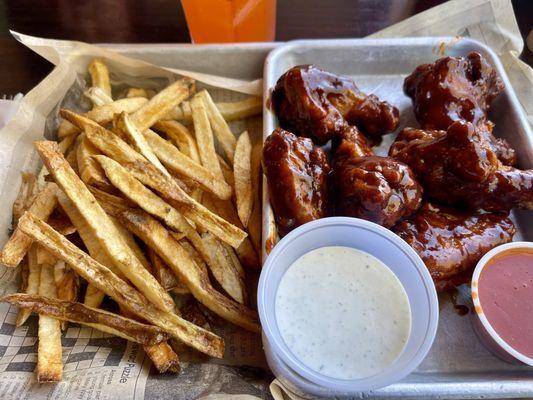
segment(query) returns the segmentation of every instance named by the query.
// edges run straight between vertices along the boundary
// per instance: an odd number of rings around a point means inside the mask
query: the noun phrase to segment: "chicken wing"
[[[494,152],[505,165],[514,165],[516,159],[514,151],[509,146],[505,140],[495,138],[492,133],[494,124],[488,120],[487,115],[491,103],[498,94],[503,91],[504,85],[494,69],[489,65],[482,55],[476,52],[472,52],[466,57],[444,57],[431,64],[420,65],[404,82],[404,92],[412,99],[413,103],[415,116],[423,129],[438,130],[446,130],[454,121],[466,121],[474,124]]]
[[[480,208],[490,211],[508,211],[512,208],[533,209],[533,170],[521,170],[503,165],[487,143],[486,137],[469,122],[456,121],[445,131],[425,130],[406,128],[399,134],[389,151],[389,155],[409,165],[423,186],[427,196],[441,203],[474,209]]]
[[[393,131],[399,125],[399,110],[388,103],[380,101],[376,96],[363,94],[351,79],[335,75],[311,65],[293,67],[280,77],[272,95],[272,103],[282,128],[292,131],[298,135],[311,137],[318,144],[324,144],[334,137],[338,137],[348,125],[356,125],[373,143],[381,141],[381,135]]]
[[[418,209],[421,203],[422,195],[422,189],[414,177],[408,166],[389,157],[380,157],[373,154],[364,137],[359,133],[355,127],[351,127],[343,134],[343,138],[335,150],[334,157],[333,171],[331,175],[333,189],[335,193],[335,215],[351,216],[365,219],[390,228],[402,217],[409,215]]]
[[[324,151],[314,145],[311,139],[299,137],[278,127],[266,140],[263,149],[263,169],[267,178],[271,205],[272,205],[280,235],[284,235],[298,226],[310,221],[327,216],[328,212],[327,207],[327,178],[330,168]]]
[[[398,223],[393,230],[419,254],[429,271],[438,290],[445,290],[469,281],[473,270],[480,258],[487,252],[497,246],[511,241],[516,229],[506,213],[500,214],[472,213],[453,210],[425,203],[418,212]]]

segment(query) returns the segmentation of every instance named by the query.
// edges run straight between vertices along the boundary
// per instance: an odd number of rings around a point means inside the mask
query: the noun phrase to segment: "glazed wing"
[[[473,270],[480,258],[487,252],[497,246],[511,241],[516,229],[506,214],[467,213],[436,206],[426,202],[417,213],[403,220],[394,227],[393,231],[408,243],[420,256],[426,265],[433,279],[438,290],[444,290],[469,281]]]
[[[399,134],[389,151],[390,156],[408,164],[423,186],[427,196],[441,203],[474,209],[480,208],[490,211],[508,211],[512,208],[533,209],[533,170],[521,170],[503,165],[482,134],[470,122],[456,121],[445,131],[425,130],[406,128]]]
[[[488,120],[487,113],[493,100],[504,88],[504,84],[495,71],[487,62],[482,55],[476,52],[472,52],[466,57],[444,57],[431,64],[425,64],[417,67],[413,73],[404,80],[404,92],[412,99],[415,116],[423,129],[436,130],[446,130],[454,121],[463,121],[470,122],[478,129],[499,159],[506,165],[515,165],[515,154],[505,140],[495,138],[492,133],[494,124]]]
[[[278,117],[281,127],[302,136],[309,136],[318,144],[324,144],[334,137],[338,137],[348,125],[355,125],[373,142],[379,142],[383,134],[393,131],[399,125],[399,110],[388,103],[380,101],[376,96],[363,94],[351,79],[335,75],[310,65],[293,67],[280,77],[272,94],[272,105]]]
[[[271,205],[272,205],[280,235],[284,235],[298,226],[310,221],[327,216],[327,177],[330,169],[324,151],[314,145],[311,139],[298,137],[291,133],[278,128],[266,139],[263,149],[263,169],[267,178]]]
[[[366,219],[387,227],[393,226],[399,219],[416,211],[421,204],[422,190],[408,166],[389,157],[380,157],[373,154],[364,137],[359,133],[355,127],[351,127],[343,133],[343,138],[334,151],[334,158],[333,171],[331,175],[333,189],[335,193],[335,214]]]

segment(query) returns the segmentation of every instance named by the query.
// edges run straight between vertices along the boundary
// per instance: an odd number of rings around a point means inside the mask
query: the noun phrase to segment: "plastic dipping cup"
[[[191,38],[194,43],[254,42],[273,41],[275,37],[276,19],[276,0],[181,0],[185,14]]]
[[[438,323],[438,301],[436,291],[430,275],[422,260],[410,246],[391,231],[371,222],[355,218],[333,217],[310,222],[292,231],[275,246],[264,264],[259,281],[258,294],[258,307],[263,333],[263,343],[267,360],[271,369],[278,379],[299,395],[332,396],[352,396],[389,385],[400,380],[414,370],[426,356],[434,340]],[[346,246],[366,252],[377,258],[390,268],[402,284],[408,297],[411,310],[411,331],[403,351],[395,361],[378,374],[361,379],[347,380],[328,377],[317,372],[304,365],[291,351],[282,339],[277,323],[275,312],[276,293],[283,275],[296,259],[312,250],[327,246]]]
[[[490,266],[493,259],[498,256],[505,256],[507,252],[523,250],[529,252],[533,252],[533,242],[513,242],[496,247],[484,255],[477,264],[472,277],[471,286],[472,297],[475,309],[475,313],[472,316],[472,322],[476,333],[483,344],[495,355],[505,361],[516,364],[524,364],[533,366],[533,358],[527,356],[509,345],[493,326],[483,310],[483,300],[480,296],[479,290],[483,280],[483,275],[482,273],[486,266]],[[512,299],[513,292],[510,292],[507,300]],[[521,311],[528,313],[522,306]],[[519,309],[513,307],[513,313]],[[503,289],[505,286],[500,285]]]

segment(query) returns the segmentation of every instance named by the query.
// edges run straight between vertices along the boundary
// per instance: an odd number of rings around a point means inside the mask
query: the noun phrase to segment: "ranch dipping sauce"
[[[289,268],[283,276],[276,294],[275,311],[280,334],[288,347],[301,362],[311,369],[325,376],[340,379],[359,379],[374,375],[382,371],[395,361],[403,351],[411,330],[411,312],[408,298],[402,285],[392,271],[379,260],[368,253],[347,247],[331,246],[313,250],[298,258]]]

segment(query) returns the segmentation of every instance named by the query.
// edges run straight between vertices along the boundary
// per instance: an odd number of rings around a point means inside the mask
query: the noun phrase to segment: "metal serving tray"
[[[431,62],[445,55],[463,56],[474,50],[482,53],[496,69],[506,85],[505,91],[496,99],[490,112],[490,119],[496,124],[495,135],[506,139],[517,150],[520,168],[533,168],[533,135],[498,57],[487,47],[472,39],[440,38],[367,39],[298,41],[290,42],[273,50],[267,58],[264,69],[264,93],[268,95],[279,77],[292,66],[303,64],[314,64],[328,71],[352,77],[363,92],[372,93],[398,107],[401,113],[401,124],[397,132],[406,126],[419,126],[414,117],[411,101],[402,91],[404,78],[420,64]],[[439,329],[431,351],[420,367],[401,382],[368,394],[375,397],[430,398],[496,398],[533,397],[533,368],[522,365],[509,364],[493,356],[478,340],[471,325],[471,314],[459,315],[456,304],[471,306],[468,288],[462,286],[455,297],[441,295]],[[533,240],[533,212],[518,212],[513,215],[518,231],[515,240]],[[264,137],[268,136],[278,124],[276,116],[265,104],[264,113]],[[263,238],[267,241],[271,234],[268,222],[272,215],[265,189],[263,213]],[[385,154],[396,133],[385,136],[383,144],[376,150],[377,154]]]

